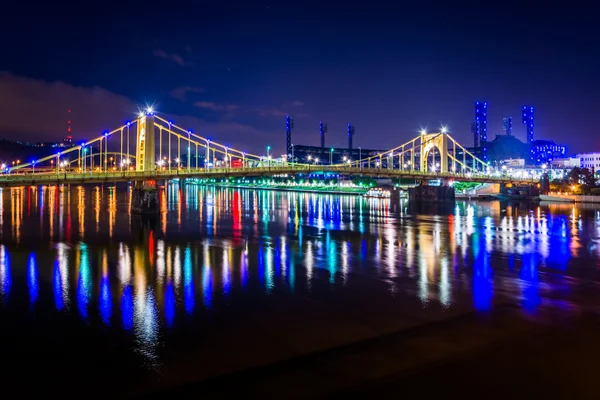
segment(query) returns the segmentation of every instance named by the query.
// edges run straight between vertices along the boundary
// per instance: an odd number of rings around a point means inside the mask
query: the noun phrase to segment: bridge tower
[[[153,171],[156,169],[156,165],[154,123],[154,113],[148,112],[140,118],[137,127],[136,165],[136,171],[140,172],[145,171]]]
[[[445,173],[448,172],[448,136],[444,133],[434,133],[430,134],[421,134],[421,151],[420,155],[421,171],[428,171],[428,156],[431,150],[437,148],[440,154],[440,167],[439,172]]]
[[[150,111],[143,116],[139,118],[137,125],[136,158],[136,172],[150,172],[156,170],[155,138],[154,125],[154,113]],[[131,213],[142,214],[154,214],[159,213],[160,209],[159,204],[159,198],[155,180],[136,181],[132,191],[131,208]]]

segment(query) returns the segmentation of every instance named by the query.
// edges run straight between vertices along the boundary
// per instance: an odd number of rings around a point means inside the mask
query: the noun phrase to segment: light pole
[[[268,166],[270,169],[270,154],[271,146],[269,146],[271,145],[267,146],[267,152]]]
[[[207,143],[205,159],[205,166],[208,170],[209,167],[210,155],[210,145],[211,139],[209,138],[207,138]]]
[[[330,165],[332,165],[332,158],[334,150],[332,147],[330,150],[329,161],[330,161]]]
[[[34,159],[32,162],[32,173],[35,174],[35,166],[36,162]]]
[[[294,162],[294,144],[291,144],[291,148],[292,160],[291,160],[293,164]]]
[[[362,169],[362,149],[363,148],[359,147],[359,168]]]
[[[106,173],[107,171],[107,156],[108,138],[108,132],[105,132],[104,137],[105,135],[106,142],[104,148],[105,146],[104,163],[104,169]]]
[[[229,157],[228,152],[228,146],[226,146],[225,149],[225,167],[227,168],[231,165],[228,165],[228,161]]]
[[[191,142],[191,131],[188,131],[188,143],[187,160],[187,166],[188,172],[190,169],[190,160]]]

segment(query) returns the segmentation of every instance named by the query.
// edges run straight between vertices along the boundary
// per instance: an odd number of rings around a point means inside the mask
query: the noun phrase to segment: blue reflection
[[[280,246],[278,241],[275,242],[274,261],[274,267],[275,265],[274,274],[276,278],[277,278],[281,276],[281,257]]]
[[[108,276],[104,275],[101,280],[100,285],[100,292],[99,305],[102,322],[110,326],[110,321],[112,309],[112,304],[110,290],[110,285]]]
[[[541,303],[541,299],[539,291],[539,284],[538,273],[536,263],[535,254],[530,253],[528,254],[524,254],[522,260],[522,267],[520,273],[520,277],[523,281],[522,292],[522,304],[525,309],[533,313],[538,308]]]
[[[175,314],[175,302],[176,304],[174,288],[172,281],[169,279],[166,284],[165,297],[165,317],[166,323],[168,327],[172,327],[173,325]]]
[[[204,303],[206,308],[209,309],[212,307],[212,272],[210,266],[205,265],[203,268],[203,279],[202,279]]]
[[[28,285],[30,301],[32,305],[37,301],[39,293],[39,288],[37,276],[37,263],[35,254],[31,253],[29,257],[28,264]]]
[[[288,271],[290,272],[288,273],[289,279],[289,288],[291,293],[294,293],[295,289],[295,263],[294,256],[292,252],[289,252],[288,262],[289,264]]]
[[[242,252],[241,259],[241,269],[240,267],[241,278],[242,288],[246,288],[248,281],[248,271],[247,248]]]
[[[265,251],[262,245],[259,246],[258,255],[258,273],[259,281],[261,285],[264,285],[265,275],[265,269],[264,253]]]
[[[131,330],[133,327],[133,315],[134,311],[133,306],[133,291],[131,285],[126,285],[123,289],[121,300],[121,313],[123,328],[126,330]]]
[[[491,309],[492,301],[492,294],[491,269],[489,263],[489,254],[480,248],[485,248],[485,243],[483,243],[482,247],[478,240],[485,241],[485,235],[473,234],[473,251],[475,259],[472,288],[473,292],[474,304],[475,309],[479,311],[487,311]]]
[[[332,284],[336,283],[335,282],[336,264],[336,247],[334,242],[328,240],[327,244],[329,248],[328,249],[328,267],[330,274],[330,278],[329,282]],[[328,237],[329,239],[329,234]]]
[[[367,243],[366,239],[364,239],[362,240],[361,249],[361,261],[365,261],[367,257]],[[364,264],[363,265],[364,267]]]
[[[54,283],[53,281],[54,293],[55,307],[57,311],[62,311],[64,307],[62,280],[60,268],[60,263],[57,259],[54,264]]]
[[[264,265],[265,285],[266,293],[270,293],[274,286],[273,258],[273,248],[270,246],[265,246],[265,257],[266,259]]]
[[[193,281],[192,266],[191,249],[187,247],[184,253],[184,303],[186,311],[190,316],[193,312],[194,304],[194,288]]]
[[[80,265],[77,292],[77,304],[79,312],[84,319],[88,317],[88,306],[90,298],[91,280],[91,275],[88,250],[87,245],[83,244],[81,246]]]
[[[10,292],[12,281],[11,273],[10,268],[10,261],[9,254],[4,245],[0,245],[0,293],[2,296],[4,301],[6,301]]]

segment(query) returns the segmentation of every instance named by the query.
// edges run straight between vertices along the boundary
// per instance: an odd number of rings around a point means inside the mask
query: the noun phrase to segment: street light
[[[331,148],[330,151],[330,158],[329,156],[330,160],[330,166],[332,163],[332,157],[334,150],[334,148]]]
[[[359,161],[360,165],[359,166],[361,170],[362,168],[362,149],[359,145]]]

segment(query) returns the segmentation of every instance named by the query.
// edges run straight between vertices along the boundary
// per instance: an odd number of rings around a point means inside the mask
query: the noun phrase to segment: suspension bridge
[[[345,159],[339,163],[320,164],[317,159],[310,163],[299,163],[286,158],[274,159],[269,155],[258,155],[235,149],[185,129],[151,111],[147,111],[134,120],[88,141],[45,157],[5,168],[0,176],[0,187],[14,186],[75,184],[130,181],[136,183],[136,187],[147,192],[156,187],[156,182],[178,178],[264,177],[319,173],[331,173],[349,177],[356,176],[415,179],[424,182],[431,180],[495,183],[535,184],[538,180],[530,176],[509,176],[493,170],[444,131],[436,133],[422,133],[410,141],[386,151],[357,160]]]

